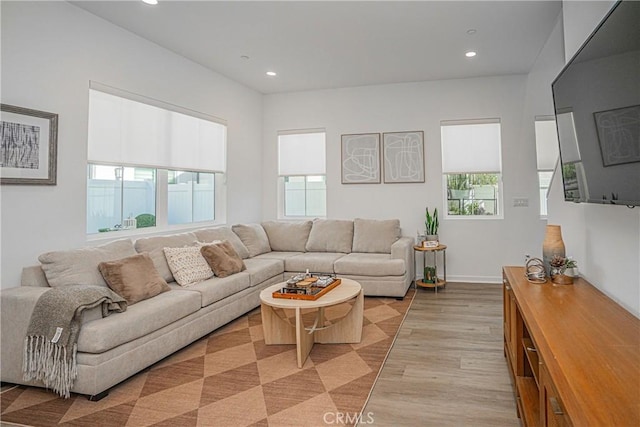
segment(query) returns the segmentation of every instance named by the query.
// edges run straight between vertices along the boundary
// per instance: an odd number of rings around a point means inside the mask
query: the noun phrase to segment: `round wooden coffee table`
[[[286,283],[280,283],[264,289],[260,294],[262,319],[265,341],[266,345],[279,344],[296,344],[298,368],[302,368],[312,348],[315,343],[357,343],[361,342],[363,323],[363,308],[364,298],[362,288],[358,282],[348,279],[341,279],[341,284],[331,290],[314,301],[306,300],[276,298],[272,296],[273,292],[281,289]],[[325,326],[324,308],[346,302],[354,298],[356,299],[350,312],[344,317],[334,323]],[[303,309],[317,309],[316,317],[313,326],[305,327],[302,317]],[[278,315],[274,308],[290,309],[295,310],[295,326],[289,320]]]

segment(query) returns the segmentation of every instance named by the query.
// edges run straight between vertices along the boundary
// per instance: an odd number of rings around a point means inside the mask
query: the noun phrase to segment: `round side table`
[[[430,288],[434,288],[436,293],[439,287],[446,287],[446,253],[447,245],[440,244],[436,247],[430,247],[414,246],[414,251],[423,253],[424,267],[430,266],[427,263],[427,253],[433,253],[433,264],[436,274],[433,282],[427,282],[424,280],[418,280],[416,275],[415,283],[417,287]],[[441,279],[437,277],[437,252],[443,252],[443,278]]]

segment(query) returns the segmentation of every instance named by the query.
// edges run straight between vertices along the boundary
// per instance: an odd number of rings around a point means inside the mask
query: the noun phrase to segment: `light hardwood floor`
[[[363,412],[363,421],[375,421],[367,425],[392,426],[519,426],[512,388],[503,352],[502,305],[501,284],[485,284],[450,283],[436,294],[432,290],[418,289],[416,297]]]

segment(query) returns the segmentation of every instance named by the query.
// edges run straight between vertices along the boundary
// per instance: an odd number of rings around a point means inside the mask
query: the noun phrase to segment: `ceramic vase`
[[[558,225],[546,225],[546,231],[545,238],[543,242],[543,260],[546,272],[550,277],[551,273],[551,267],[550,262],[554,255],[565,257],[565,248],[561,233],[561,227]]]

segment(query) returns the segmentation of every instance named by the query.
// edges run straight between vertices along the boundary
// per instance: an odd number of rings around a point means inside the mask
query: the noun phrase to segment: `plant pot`
[[[573,284],[573,277],[568,276],[564,274],[556,274],[551,277],[551,281],[555,284],[560,285],[569,285]]]
[[[558,225],[547,225],[546,230],[545,238],[543,242],[543,260],[546,271],[550,277],[553,275],[552,268],[550,264],[551,259],[556,255],[565,257],[565,248],[561,233],[561,227]]]
[[[438,235],[436,234],[434,235],[426,235],[426,240],[429,241],[438,241]]]

